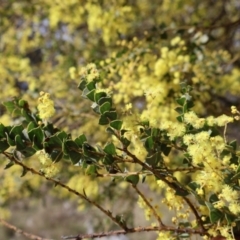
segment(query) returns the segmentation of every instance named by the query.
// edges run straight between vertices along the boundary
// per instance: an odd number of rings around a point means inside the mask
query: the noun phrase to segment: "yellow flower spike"
[[[42,96],[38,98],[38,106],[37,106],[39,113],[40,118],[43,119],[47,119],[53,116],[55,112],[54,106],[54,102],[50,99],[50,93],[40,92],[40,96]]]

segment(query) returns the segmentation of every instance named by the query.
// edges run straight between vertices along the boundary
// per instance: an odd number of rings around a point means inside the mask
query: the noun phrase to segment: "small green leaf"
[[[139,175],[131,175],[127,177],[126,176],[126,181],[127,181],[133,184],[133,185],[137,185],[139,181]]]
[[[22,173],[20,177],[24,177],[27,173],[29,171],[25,168],[24,167]]]
[[[164,155],[167,156],[168,156],[171,151],[171,147],[166,145],[167,144],[162,144],[161,147],[161,149]]]
[[[103,97],[99,99],[98,104],[101,105],[105,103],[105,102],[109,102],[111,107],[112,105],[112,98],[110,97]]]
[[[20,151],[26,148],[27,146],[25,142],[23,142],[23,140],[21,136],[19,135],[18,135],[15,137],[16,149]]]
[[[0,124],[0,138],[5,137],[5,128],[3,124],[1,122]]]
[[[32,121],[31,123],[30,121],[27,127],[27,132],[28,132],[37,127],[38,127],[36,123]]]
[[[10,161],[4,168],[5,170],[10,168],[11,167],[15,164],[13,161]]]
[[[105,103],[101,105],[99,109],[101,114],[105,114],[104,113],[109,111],[111,107],[110,103],[109,102],[105,102]]]
[[[97,167],[94,165],[88,165],[88,166],[85,172],[87,175],[96,175],[97,171]]]
[[[94,158],[95,157],[93,152],[96,152],[96,149],[92,147],[92,146],[85,142],[84,144],[83,142],[83,150],[84,156],[89,157],[93,157]]]
[[[96,88],[96,83],[94,81],[90,81],[92,82],[87,83],[86,88],[90,91],[97,89]]]
[[[113,121],[117,119],[117,115],[116,111],[108,111],[110,112],[105,112],[104,115],[106,117],[109,119],[111,120],[109,121]]]
[[[16,144],[15,145],[15,140],[11,139],[8,133],[6,131],[7,141],[10,146],[15,146]]]
[[[97,104],[99,100],[104,97],[108,97],[107,96],[106,92],[97,92],[96,94],[95,92],[95,95],[94,99]]]
[[[232,146],[234,151],[236,151],[237,147],[237,142],[238,141],[234,140],[230,142],[229,145]]]
[[[109,143],[104,147],[103,151],[108,154],[111,155],[115,155],[116,153],[116,149],[114,144],[113,143]]]
[[[122,136],[120,139],[120,140],[125,147],[128,147],[129,146],[131,142],[125,137]]]
[[[200,186],[197,182],[192,181],[194,182],[190,182],[188,185],[188,187],[190,187],[193,191],[197,191],[195,190],[201,187]]]
[[[236,217],[233,215],[229,214],[225,214],[225,219],[226,219],[229,226],[234,222],[236,221]]]
[[[111,133],[109,134],[115,135],[115,130],[113,128],[109,127],[107,127],[106,130],[106,132]]]
[[[16,135],[22,135],[22,133],[23,129],[24,129],[22,125],[17,125],[13,127],[10,132],[9,135],[12,139],[14,139]]]
[[[182,123],[184,119],[183,116],[184,115],[181,115],[175,118],[177,119],[180,123]]]
[[[99,123],[97,124],[102,125],[108,125],[110,121],[109,120],[108,118],[103,115],[101,115],[99,121]]]
[[[183,97],[176,100],[176,102],[181,106],[183,106],[185,104],[186,100],[186,99],[187,98]]]
[[[1,153],[8,149],[10,145],[8,143],[6,139],[7,138],[3,139],[0,139],[0,153]]]
[[[26,147],[26,148],[20,151],[25,158],[27,158],[35,154],[36,152],[36,150],[34,148],[30,147]]]
[[[114,161],[114,157],[113,159],[112,155],[105,155],[105,156],[102,161],[104,165],[111,165]]]
[[[153,150],[154,143],[153,139],[151,136],[147,138],[144,144],[145,147],[149,152],[152,148]]]
[[[82,154],[79,152],[79,148],[77,144],[72,140],[66,140],[63,144],[63,150],[65,155],[68,155],[72,162],[74,164],[78,163],[81,159],[82,158]]]
[[[210,203],[206,201],[205,203],[208,208],[209,212],[209,215],[211,223],[215,223],[217,222],[224,217],[224,214],[220,211],[219,210],[214,208],[214,206]]]
[[[123,122],[120,120],[115,120],[111,122],[110,125],[111,127],[117,130],[120,130],[122,126]]]
[[[74,140],[78,147],[82,148],[83,143],[88,141],[87,140],[87,139],[85,135],[83,134],[81,135]]]
[[[31,141],[34,141],[35,138],[35,142],[36,142],[40,144],[43,142],[44,136],[43,130],[42,130],[40,126],[39,127],[31,129],[28,133],[28,135]]]
[[[94,101],[95,90],[96,89],[92,90],[86,94],[86,96],[89,100]]]
[[[80,82],[78,86],[79,89],[83,91],[86,86],[87,82],[84,80]]]
[[[175,111],[179,113],[179,114],[183,114],[184,112],[184,111],[183,107],[178,107],[174,109],[176,110]]]
[[[157,163],[163,162],[163,158],[160,151],[158,152],[153,153],[155,154],[148,154],[148,156],[146,158],[146,163],[152,166],[153,167],[157,166],[159,164]]]

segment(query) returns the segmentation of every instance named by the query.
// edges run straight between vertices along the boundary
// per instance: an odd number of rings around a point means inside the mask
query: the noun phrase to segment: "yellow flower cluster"
[[[56,176],[56,175],[60,170],[58,164],[53,162],[47,153],[43,150],[39,151],[38,150],[37,155],[39,160],[43,167],[41,170],[47,177],[52,177]]]
[[[50,93],[40,92],[40,97],[38,99],[38,106],[37,106],[39,113],[40,118],[43,119],[47,119],[51,117],[55,114],[54,103],[50,98]]]

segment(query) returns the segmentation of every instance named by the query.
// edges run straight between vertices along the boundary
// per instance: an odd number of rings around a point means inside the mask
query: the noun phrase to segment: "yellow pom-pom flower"
[[[37,106],[39,113],[40,118],[43,119],[47,119],[53,116],[55,112],[54,106],[54,102],[50,99],[50,93],[40,92],[40,97],[38,99],[38,106]]]

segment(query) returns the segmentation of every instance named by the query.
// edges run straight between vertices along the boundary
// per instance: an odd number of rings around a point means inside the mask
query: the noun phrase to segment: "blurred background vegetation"
[[[0,81],[1,87],[0,98],[1,102],[8,100],[15,96],[22,97],[30,103],[30,108],[35,109],[40,91],[50,92],[57,111],[51,121],[58,127],[71,132],[74,137],[84,132],[92,142],[102,145],[109,137],[98,124],[98,120],[90,108],[90,103],[82,98],[77,86],[79,81],[78,74],[72,77],[68,70],[74,66],[78,71],[88,63],[94,62],[102,72],[104,80],[101,84],[114,94],[115,103],[122,116],[134,121],[134,112],[160,119],[171,119],[176,116],[173,110],[174,99],[179,93],[179,83],[183,80],[194,86],[194,97],[197,102],[195,109],[202,116],[229,113],[231,104],[240,107],[239,95],[240,86],[240,0],[221,1],[211,0],[194,1],[190,0],[141,0],[137,1],[127,0],[70,0],[66,1],[56,0],[0,0]],[[29,174],[23,179],[19,177],[22,170],[15,166],[7,171],[3,170],[7,162],[1,155],[0,162],[0,216],[9,220],[13,224],[36,234],[51,238],[58,238],[62,235],[110,230],[115,228],[111,222],[103,220],[101,213],[88,208],[89,206],[66,193],[56,188]],[[98,201],[117,213],[120,207],[126,218],[135,225],[143,225],[145,221],[139,213],[140,209],[136,204],[137,197],[125,184],[119,184],[117,193],[115,189],[118,184],[105,179],[100,182],[81,174],[81,170],[62,163],[59,177],[77,188],[89,188],[89,194]],[[164,58],[164,47],[168,49],[168,59],[169,63],[179,56],[188,57],[188,69],[183,70],[185,62],[173,63],[175,69],[168,69],[163,73],[156,69],[157,62],[162,70],[164,67],[159,60]],[[0,122],[6,125],[19,123],[20,119],[13,119],[6,114],[4,107],[0,106]],[[25,239],[0,226],[0,239]],[[161,197],[156,191],[154,184],[149,181],[149,186],[142,186],[150,197],[152,189],[155,197]],[[41,168],[39,161],[35,158],[26,160],[34,167]],[[177,37],[184,41],[185,48],[170,41]],[[129,102],[133,104],[133,113],[126,112],[126,106]],[[136,235],[116,239],[139,239]],[[148,235],[148,239],[153,239],[157,236],[153,233]],[[154,114],[147,111],[150,105],[156,108],[151,109]]]

